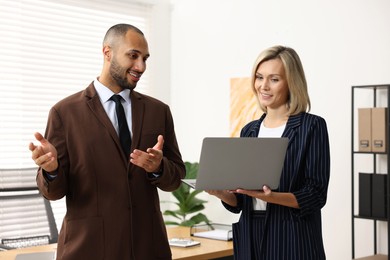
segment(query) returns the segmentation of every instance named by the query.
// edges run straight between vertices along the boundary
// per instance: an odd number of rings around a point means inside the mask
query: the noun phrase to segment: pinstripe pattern
[[[267,209],[262,217],[258,212],[254,212],[252,198],[244,195],[238,195],[238,207],[232,207],[223,203],[228,210],[235,213],[242,212],[239,222],[233,224],[234,240],[234,248],[235,260],[321,260],[326,259],[322,240],[321,217],[321,208],[325,205],[330,174],[330,156],[328,135],[326,123],[323,118],[307,113],[301,114],[289,117],[283,136],[290,138],[278,191],[283,192],[292,192],[296,197],[301,209],[295,209],[274,204],[267,203]],[[249,123],[241,130],[241,137],[257,137],[261,123],[267,114],[264,114],[260,119]]]

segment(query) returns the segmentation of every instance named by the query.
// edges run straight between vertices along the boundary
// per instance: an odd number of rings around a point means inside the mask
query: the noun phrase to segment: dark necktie
[[[116,112],[119,128],[119,137],[121,144],[123,150],[127,158],[129,157],[131,144],[131,137],[123,107],[121,101],[123,98],[119,95],[113,95],[110,99],[115,102]]]

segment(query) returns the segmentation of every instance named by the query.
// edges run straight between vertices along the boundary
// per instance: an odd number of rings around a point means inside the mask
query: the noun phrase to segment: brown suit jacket
[[[59,236],[57,258],[66,260],[87,259],[127,259],[145,260],[160,259],[171,259],[171,254],[167,239],[166,231],[161,212],[157,187],[165,191],[174,191],[180,184],[180,179],[185,177],[185,169],[177,144],[171,112],[167,105],[151,97],[131,91],[133,136],[131,150],[136,148],[144,150],[155,145],[159,134],[164,135],[163,162],[163,175],[158,178],[152,178],[141,168],[131,164],[121,151],[120,141],[115,130],[102,105],[92,82],[85,90],[68,97],[57,103],[50,111],[45,136],[56,148],[58,152],[59,167],[57,177],[50,182],[40,169],[37,175],[37,182],[42,195],[50,200],[56,200],[66,196],[67,211]]]

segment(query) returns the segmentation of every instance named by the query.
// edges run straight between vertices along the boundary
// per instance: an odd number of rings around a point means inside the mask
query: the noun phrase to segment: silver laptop
[[[197,179],[182,179],[183,182],[198,190],[213,190],[234,189],[241,188],[245,189],[258,190],[262,189],[263,185],[267,185],[272,189],[278,188],[288,143],[288,138],[252,138],[206,137],[203,141],[199,163]]]
[[[56,256],[56,252],[37,252],[33,253],[22,253],[17,255],[15,259],[16,260],[55,260]]]

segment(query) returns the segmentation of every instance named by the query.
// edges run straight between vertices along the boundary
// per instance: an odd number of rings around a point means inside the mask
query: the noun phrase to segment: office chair
[[[18,248],[53,243],[57,242],[58,236],[58,232],[50,202],[40,194],[35,182],[36,172],[37,168],[28,168],[24,169],[0,169],[0,248],[5,249]]]
[[[9,191],[33,190],[37,190],[36,177],[37,171],[37,167],[32,167],[28,168],[6,169],[0,169],[0,192]]]

